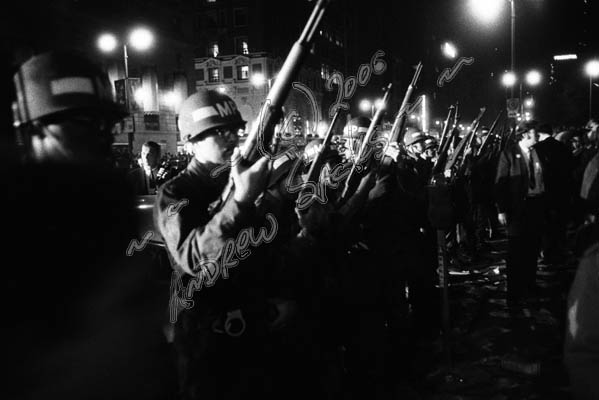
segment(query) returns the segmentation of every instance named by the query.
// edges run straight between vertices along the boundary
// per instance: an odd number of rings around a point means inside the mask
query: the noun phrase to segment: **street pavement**
[[[545,265],[540,258],[537,273],[538,294],[530,298],[516,310],[507,308],[505,266],[506,238],[489,242],[493,250],[478,255],[478,261],[451,267],[449,291],[452,327],[450,342],[450,360],[446,355],[442,340],[438,339],[432,343],[420,343],[418,355],[412,359],[412,375],[418,377],[411,385],[418,394],[407,398],[443,400],[487,399],[492,400],[570,399],[567,375],[562,362],[564,330],[567,294],[576,270],[577,260],[572,254],[560,265]]]

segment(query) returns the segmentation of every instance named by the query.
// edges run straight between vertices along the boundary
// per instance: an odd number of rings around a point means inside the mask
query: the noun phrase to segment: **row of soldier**
[[[157,327],[164,325],[173,290],[159,290],[146,265],[123,257],[130,239],[136,236],[133,197],[126,178],[109,167],[111,126],[126,114],[113,101],[106,75],[86,59],[72,54],[46,53],[24,63],[15,76],[17,133],[25,158],[8,177],[5,209],[16,210],[17,221],[9,225],[11,236],[5,244],[26,265],[10,270],[8,296],[22,300],[6,314],[13,323],[8,332],[15,344],[8,355],[16,377],[9,389],[16,399],[40,396],[85,397],[234,398],[256,393],[266,397],[339,397],[346,391],[356,397],[389,396],[401,381],[410,378],[410,359],[417,357],[415,339],[434,338],[440,330],[435,227],[430,223],[427,187],[435,170],[434,146],[420,131],[406,131],[402,147],[393,144],[364,172],[348,197],[342,200],[341,186],[327,185],[327,202],[313,202],[308,209],[297,209],[295,195],[289,191],[289,173],[300,154],[286,153],[274,160],[264,156],[250,166],[241,161],[237,135],[245,124],[230,97],[214,91],[201,91],[189,97],[180,108],[179,129],[194,152],[188,167],[159,188],[154,213],[156,227],[165,244],[178,288],[196,280],[193,302],[179,311],[168,341]],[[523,299],[530,288],[531,246],[522,246],[523,238],[539,234],[540,210],[552,210],[542,193],[557,193],[560,187],[544,178],[551,169],[559,174],[558,162],[542,150],[526,152],[546,129],[529,124],[516,132],[517,142],[498,154],[496,182],[504,198],[496,198],[500,222],[509,225],[508,292],[514,304]],[[344,130],[342,151],[323,150],[328,168],[353,165],[372,122],[361,117],[350,121]],[[268,214],[275,216],[278,228],[273,241],[258,243],[235,265],[225,265],[224,251],[246,228],[265,228]],[[473,145],[459,164],[474,187],[478,158]],[[491,219],[490,199],[472,200],[483,219]],[[214,281],[208,266],[216,262],[221,278]],[[232,196],[220,196],[232,180]],[[485,185],[493,167],[486,166]],[[173,214],[173,204],[186,203]],[[303,175],[292,177],[302,183]]]

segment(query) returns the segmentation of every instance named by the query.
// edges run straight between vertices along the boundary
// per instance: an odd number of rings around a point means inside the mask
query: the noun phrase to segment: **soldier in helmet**
[[[124,261],[127,247],[134,235],[133,200],[124,176],[112,169],[109,161],[112,125],[126,114],[114,101],[107,75],[85,56],[70,52],[48,52],[33,57],[20,66],[14,76],[16,99],[13,110],[23,156],[21,162],[8,171],[5,187],[9,195],[2,198],[2,209],[11,210],[15,217],[6,229],[11,232],[11,239],[4,239],[5,250],[18,257],[14,267],[8,269],[8,296],[19,299],[20,307],[12,307],[5,316],[11,323],[7,330],[12,344],[7,356],[12,374],[8,391],[9,398],[142,398],[166,396],[170,390],[168,374],[148,366],[168,364],[168,353],[159,351],[165,343],[160,326],[166,295],[162,300],[145,279],[146,269]],[[28,295],[22,296],[25,287]]]
[[[174,267],[171,306],[184,305],[175,311],[176,316],[174,341],[177,354],[181,396],[185,399],[208,398],[234,398],[254,394],[264,398],[271,391],[275,396],[301,376],[298,370],[303,364],[297,362],[304,341],[293,341],[293,333],[301,331],[294,322],[298,307],[296,291],[302,282],[290,260],[283,260],[291,228],[298,225],[293,209],[294,200],[285,198],[278,190],[279,184],[272,186],[268,176],[271,168],[265,156],[249,167],[239,160],[238,133],[246,124],[231,98],[216,91],[202,90],[190,96],[181,106],[179,126],[183,139],[191,143],[194,155],[186,169],[159,189],[154,214],[156,224],[164,239]],[[233,194],[227,199],[220,198],[229,178],[234,182]],[[307,384],[296,391],[300,394]],[[186,204],[178,209],[175,204]]]

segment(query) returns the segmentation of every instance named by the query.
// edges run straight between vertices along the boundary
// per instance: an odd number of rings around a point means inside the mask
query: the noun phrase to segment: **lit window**
[[[212,56],[213,57],[217,57],[219,54],[219,46],[217,42],[212,42],[209,48],[209,52]]]
[[[242,66],[238,66],[237,69],[237,78],[240,80],[248,80],[249,78],[249,67],[248,65],[244,65]]]
[[[234,38],[234,42],[235,50],[236,54],[242,54],[246,55],[249,54],[248,36],[240,36]]]
[[[214,82],[218,82],[220,80],[219,73],[219,68],[210,68],[208,72],[209,72],[209,82],[214,83]]]

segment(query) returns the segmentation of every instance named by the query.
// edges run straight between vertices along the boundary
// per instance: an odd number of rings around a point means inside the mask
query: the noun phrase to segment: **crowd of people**
[[[15,210],[20,221],[9,225],[11,236],[5,244],[26,265],[11,269],[8,281],[13,308],[7,311],[13,348],[7,353],[15,378],[9,388],[10,398],[242,398],[390,398],[413,379],[407,360],[417,356],[419,347],[429,345],[441,334],[438,246],[454,269],[462,267],[492,247],[488,239],[505,229],[507,236],[507,302],[513,311],[534,299],[537,258],[541,255],[547,263],[560,263],[571,254],[564,245],[568,229],[586,227],[578,242],[582,275],[574,284],[566,357],[572,376],[573,392],[583,399],[597,398],[597,308],[598,234],[598,123],[594,118],[579,132],[556,133],[549,124],[532,121],[499,129],[476,125],[463,132],[448,123],[441,138],[433,138],[414,128],[401,128],[398,143],[391,140],[395,132],[373,131],[370,118],[353,118],[339,131],[332,147],[321,138],[274,159],[262,151],[253,163],[239,147],[239,132],[246,124],[232,99],[218,91],[200,90],[182,102],[178,123],[182,139],[190,145],[191,156],[162,154],[156,141],[143,144],[138,168],[124,172],[111,161],[111,126],[127,114],[113,100],[106,75],[85,57],[53,51],[28,60],[15,75],[18,132],[25,158],[5,184],[9,189],[5,209]],[[135,196],[155,195],[153,220],[161,242],[148,258],[137,241],[138,254],[126,258],[132,238],[139,239]],[[308,207],[297,207],[298,193],[291,187],[313,188]],[[316,155],[323,165],[312,187],[305,182]],[[375,142],[382,145],[368,152],[363,150]]]

